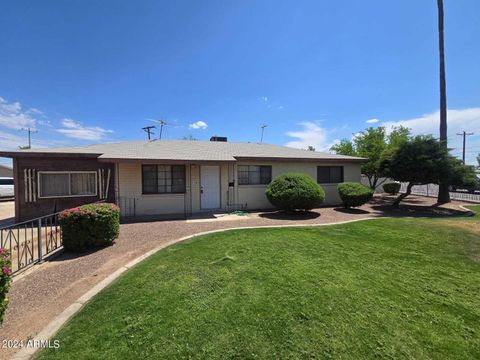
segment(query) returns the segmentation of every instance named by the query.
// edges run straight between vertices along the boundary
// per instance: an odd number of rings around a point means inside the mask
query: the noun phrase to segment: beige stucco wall
[[[142,184],[141,163],[130,163],[119,163],[117,170],[117,197],[135,199],[135,215],[188,214],[201,212],[201,197],[200,193],[201,183],[200,174],[201,164],[186,164],[186,194],[156,194],[142,195]],[[234,204],[246,205],[247,209],[267,209],[272,207],[265,195],[265,185],[238,185],[237,169],[238,165],[272,165],[272,178],[287,172],[298,172],[306,174],[316,180],[317,172],[317,166],[321,165],[344,166],[344,181],[353,181],[360,182],[360,163],[341,164],[333,162],[286,162],[242,161],[235,164],[220,163],[220,196],[221,210],[234,208]],[[341,203],[335,184],[321,184],[326,194],[325,205],[335,205]],[[229,182],[234,182],[235,186],[229,188]]]
[[[317,175],[317,166],[344,166],[344,181],[349,181],[360,182],[361,176],[360,164],[356,163],[349,163],[341,164],[333,162],[278,162],[240,161],[238,165],[272,165],[272,179],[279,175],[289,172],[297,172],[307,174],[316,181]],[[265,195],[266,185],[238,185],[238,201],[247,205],[247,209],[264,209],[272,206],[268,201]],[[337,188],[337,184],[320,184],[325,191],[326,196],[324,205],[336,205],[341,203]]]
[[[118,175],[117,179],[118,183],[117,189],[119,197],[129,199],[135,199],[135,215],[147,215],[170,214],[183,214],[185,211],[185,206],[190,194],[189,184],[187,184],[187,190],[185,194],[154,194],[142,195],[142,172],[140,163],[118,163]],[[186,169],[187,175],[187,179],[189,178],[188,167]],[[122,206],[122,200],[118,203]]]

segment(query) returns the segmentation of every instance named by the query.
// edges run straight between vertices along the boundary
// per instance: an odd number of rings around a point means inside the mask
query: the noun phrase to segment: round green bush
[[[343,183],[339,183],[337,187],[344,206],[347,208],[360,206],[370,201],[373,196],[373,190],[359,183],[353,182],[345,182]]]
[[[85,205],[63,211],[59,214],[59,221],[62,232],[63,245],[66,251],[80,251],[112,244],[119,234],[120,211],[117,205],[109,203],[100,203]]]
[[[287,211],[302,210],[309,210],[317,207],[321,205],[325,198],[325,193],[322,187],[318,184],[310,177],[304,174],[296,173],[287,173],[277,177],[267,186],[266,195],[271,204],[275,206],[276,208]]]
[[[401,187],[401,184],[397,182],[389,182],[391,183],[387,183],[383,184],[383,189],[385,193],[390,193],[388,194],[396,195],[399,191]]]

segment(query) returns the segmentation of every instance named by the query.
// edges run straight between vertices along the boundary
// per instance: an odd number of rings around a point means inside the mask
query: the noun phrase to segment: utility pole
[[[39,131],[33,130],[29,127],[28,128],[24,128],[20,129],[23,131],[27,131],[28,133],[28,148],[26,149],[31,149],[31,135],[32,133],[36,133]]]
[[[151,140],[151,135],[155,133],[151,130],[157,127],[153,126],[145,126],[147,127],[143,127],[142,130],[144,130],[148,135],[148,140]]]
[[[465,160],[466,144],[466,137],[475,134],[472,132],[468,133],[465,131],[461,132],[463,133],[457,133],[457,135],[462,136],[463,136],[463,143],[462,158],[463,164],[465,164]]]
[[[263,143],[264,129],[269,125],[263,124],[261,127],[261,138],[260,143]]]

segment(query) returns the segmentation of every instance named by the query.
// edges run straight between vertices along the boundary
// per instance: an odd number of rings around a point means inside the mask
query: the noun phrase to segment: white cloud
[[[189,128],[192,129],[205,129],[209,126],[203,121],[196,121],[196,122],[189,125]]]
[[[264,102],[268,102],[269,100],[269,98],[265,96],[262,96],[257,99]]]
[[[378,123],[380,120],[376,118],[371,118],[373,119],[366,120],[366,123],[371,124]]]
[[[297,125],[302,126],[302,130],[296,131],[290,131],[286,133],[286,135],[295,139],[297,139],[284,144],[287,146],[297,148],[306,149],[310,146],[312,146],[318,151],[326,151],[336,142],[338,142],[338,140],[329,141],[328,138],[329,132],[333,131],[320,127],[316,122],[302,122]]]
[[[104,129],[100,127],[88,127],[84,126],[80,123],[72,119],[66,118],[62,120],[62,125],[64,128],[55,130],[58,132],[68,137],[77,139],[95,141],[99,141],[104,139],[109,133],[113,133],[113,130]]]
[[[476,164],[475,157],[480,151],[480,107],[475,108],[457,109],[451,109],[447,111],[448,145],[452,150],[452,154],[458,156],[462,149],[462,137],[455,135],[463,131],[474,132],[476,135],[467,137],[467,145],[466,149],[467,153],[467,163]],[[419,117],[395,121],[387,121],[380,124],[388,129],[394,126],[404,126],[410,128],[414,134],[432,135],[438,138],[439,134],[439,125],[440,113],[437,111]]]
[[[15,102],[11,103],[4,99],[5,98],[0,97],[0,125],[7,128],[14,129],[18,130],[26,127],[35,128],[36,124],[36,120],[32,115],[31,109],[29,110],[23,111],[20,102]]]

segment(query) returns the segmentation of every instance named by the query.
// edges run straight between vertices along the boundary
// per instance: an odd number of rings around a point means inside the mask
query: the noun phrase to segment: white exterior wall
[[[116,178],[117,180],[116,186],[117,194],[120,198],[135,199],[135,215],[189,214],[201,212],[200,189],[200,172],[201,164],[186,164],[186,194],[142,194],[142,176],[141,163],[132,162],[118,163]],[[241,161],[234,164],[220,163],[220,196],[221,210],[226,210],[228,205],[239,204],[246,205],[247,209],[267,209],[272,207],[265,195],[266,185],[238,185],[238,165],[272,165],[272,179],[279,175],[289,172],[297,172],[307,174],[316,181],[317,173],[317,166],[344,166],[344,181],[350,181],[361,182],[360,163],[313,162]],[[325,205],[336,205],[341,203],[335,184],[321,184],[326,194]],[[234,182],[234,187],[229,187],[229,182]]]

